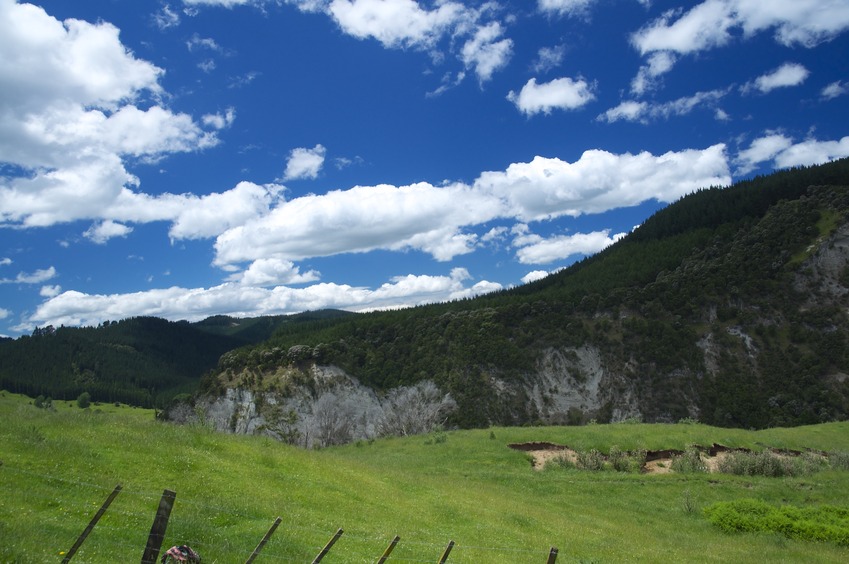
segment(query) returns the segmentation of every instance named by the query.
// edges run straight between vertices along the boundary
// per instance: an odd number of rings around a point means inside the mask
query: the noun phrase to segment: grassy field
[[[0,562],[59,562],[114,487],[121,483],[123,489],[72,562],[130,562],[140,560],[160,497],[165,488],[178,492],[164,546],[187,543],[199,551],[207,562],[244,563],[277,516],[283,521],[256,562],[311,562],[339,527],[345,531],[323,563],[375,562],[395,534],[402,538],[388,562],[437,562],[449,541],[455,541],[448,563],[545,563],[551,546],[559,548],[558,562],[849,562],[849,547],[793,540],[777,534],[726,534],[708,522],[701,509],[716,502],[750,498],[776,505],[815,507],[825,504],[849,507],[849,472],[830,470],[796,478],[745,477],[714,474],[647,475],[565,469],[533,470],[526,454],[507,447],[511,442],[548,441],[580,449],[684,449],[687,445],[719,443],[733,447],[770,447],[849,452],[849,422],[755,432],[694,425],[619,424],[578,427],[498,428],[383,440],[309,452],[259,437],[220,435],[202,427],[180,427],[155,421],[152,411],[109,405],[82,410],[67,402],[57,403],[55,412],[36,408],[28,399],[2,392],[0,399]]]

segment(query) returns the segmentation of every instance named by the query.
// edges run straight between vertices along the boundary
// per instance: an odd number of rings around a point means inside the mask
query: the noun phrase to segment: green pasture
[[[244,563],[278,515],[283,521],[255,562],[310,562],[340,527],[344,532],[323,563],[376,562],[395,534],[402,538],[387,562],[437,562],[449,541],[455,541],[448,563],[546,563],[551,546],[559,548],[558,562],[849,562],[849,548],[836,543],[806,541],[773,532],[728,533],[708,521],[704,509],[718,503],[752,498],[770,506],[814,509],[824,506],[849,507],[849,471],[831,469],[801,477],[774,478],[712,474],[646,474],[552,468],[534,471],[526,454],[508,447],[510,443],[546,441],[584,450],[684,449],[691,444],[849,452],[849,422],[785,429],[749,431],[690,424],[666,425],[624,424],[559,427],[495,428],[380,440],[309,452],[264,438],[217,434],[203,427],[182,427],[155,421],[152,411],[110,404],[80,409],[72,402],[54,402],[55,411],[39,409],[27,398],[2,392],[0,406],[0,562],[30,563],[59,562],[117,483],[124,488],[71,562],[139,562],[163,489],[177,492],[164,546],[188,543],[202,554],[204,563]]]

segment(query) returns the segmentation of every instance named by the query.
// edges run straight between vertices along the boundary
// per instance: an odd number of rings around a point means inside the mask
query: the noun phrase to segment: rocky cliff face
[[[610,410],[610,420],[615,421],[640,417],[635,391],[625,376],[610,369],[605,365],[598,348],[586,345],[578,348],[551,348],[544,350],[537,362],[537,371],[525,381],[525,392],[530,401],[530,406],[542,422],[560,424],[578,424],[597,417],[602,410]]]
[[[179,423],[206,425],[218,431],[245,434],[263,434],[307,447],[369,439],[379,435],[386,407],[376,393],[337,367],[312,364],[294,373],[286,372],[286,386],[269,386],[266,378],[266,390],[260,390],[243,385],[225,388],[221,394],[209,394],[196,398],[192,404],[183,402],[173,405],[163,413],[163,418]],[[578,348],[552,348],[545,350],[537,363],[537,372],[528,376],[521,384],[510,384],[492,377],[493,394],[527,397],[527,412],[535,414],[537,422],[549,424],[580,424],[596,418],[603,409],[611,421],[641,417],[635,391],[627,383],[629,379],[608,370],[596,348],[585,346]],[[341,442],[326,435],[341,432]]]

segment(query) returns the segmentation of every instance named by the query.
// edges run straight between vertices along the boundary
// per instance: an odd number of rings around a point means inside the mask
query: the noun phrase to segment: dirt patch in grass
[[[514,443],[507,445],[513,449],[528,453],[533,469],[539,471],[543,470],[548,463],[564,461],[570,465],[575,465],[578,458],[578,452],[570,447],[547,442],[528,442],[524,443]],[[641,469],[641,473],[652,474],[660,474],[673,473],[672,464],[675,457],[683,455],[684,451],[673,449],[646,451],[645,462]],[[752,452],[748,448],[732,448],[715,443],[708,447],[694,445],[695,449],[699,451],[700,458],[709,473],[718,473],[722,461],[736,452]],[[795,450],[768,448],[770,452],[782,457],[794,457],[801,456],[804,452]],[[818,453],[822,456],[827,456],[827,453]]]

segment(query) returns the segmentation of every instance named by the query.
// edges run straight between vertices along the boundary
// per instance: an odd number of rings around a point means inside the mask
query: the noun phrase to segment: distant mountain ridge
[[[359,314],[328,312],[244,320],[218,316],[196,324],[165,322],[160,333],[146,332],[149,347],[103,338],[126,321],[94,329],[57,329],[54,333],[0,343],[0,387],[46,394],[50,383],[70,382],[76,391],[96,383],[101,391],[157,389],[149,401],[192,389],[201,377],[201,394],[195,400],[219,410],[223,429],[262,429],[289,397],[301,397],[298,409],[285,417],[304,417],[325,394],[383,397],[391,391],[432,381],[459,406],[447,423],[463,427],[503,424],[600,422],[637,418],[647,421],[673,421],[688,417],[715,425],[754,428],[803,424],[847,418],[849,409],[849,159],[823,165],[784,171],[721,188],[705,188],[659,211],[628,236],[598,254],[536,282],[472,299],[394,311]],[[120,370],[106,369],[105,352],[123,351],[142,366],[155,360],[166,367],[154,382],[144,375],[114,377]],[[32,374],[21,358],[40,354],[53,378],[35,378],[44,387],[21,389]],[[161,342],[175,330],[195,345],[179,348]],[[76,332],[92,336],[55,348],[55,337]],[[7,369],[9,357],[17,359],[19,369]],[[142,329],[129,324],[124,329],[132,336]]]
[[[310,312],[293,316],[273,316],[243,319],[226,316],[215,316],[194,324],[186,321],[173,322],[154,317],[139,317],[118,321],[108,321],[96,327],[37,327],[31,336],[0,341],[0,388],[34,397],[41,395],[55,399],[73,399],[83,392],[90,393],[94,401],[119,402],[146,407],[166,404],[174,395],[194,392],[202,375],[215,368],[221,355],[235,348],[266,340],[282,325],[327,317],[352,315],[345,312],[327,310],[319,313]]]

